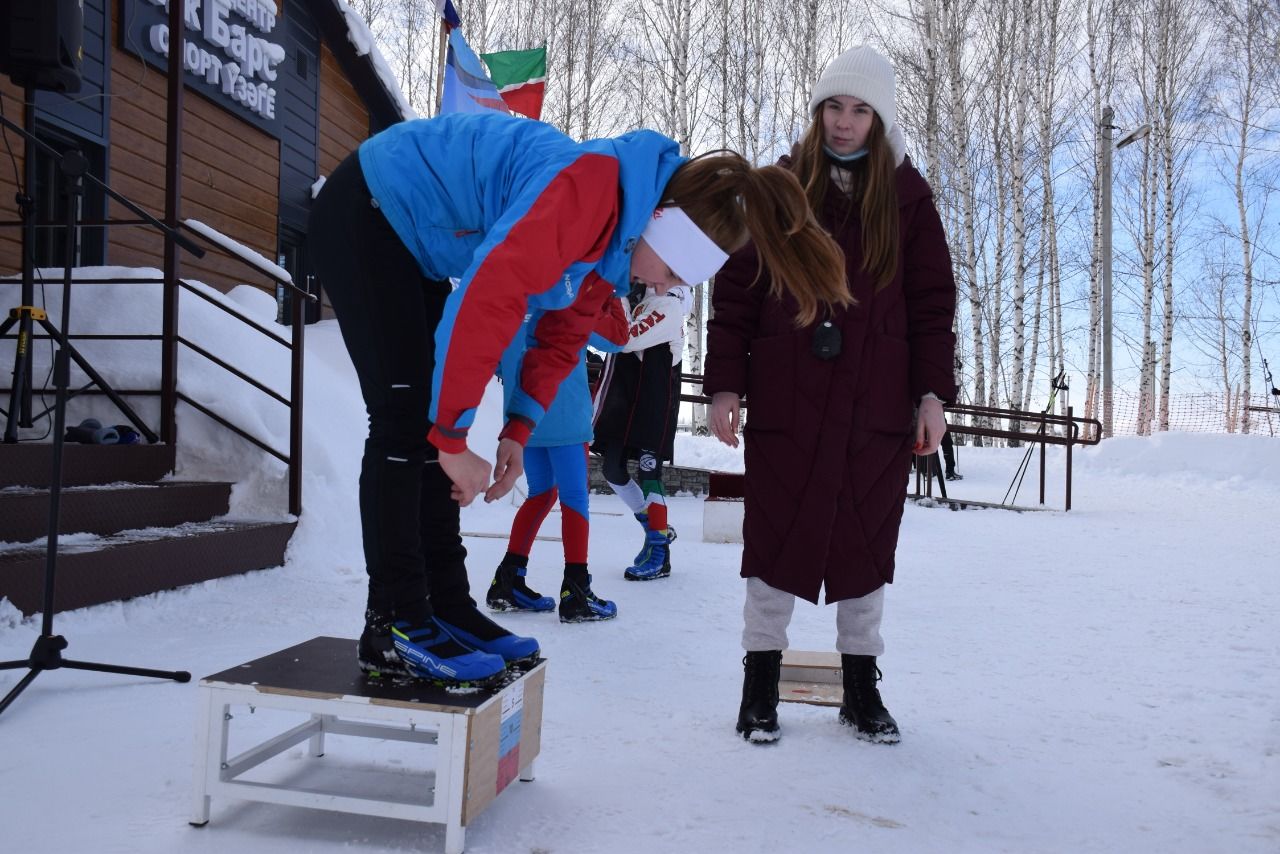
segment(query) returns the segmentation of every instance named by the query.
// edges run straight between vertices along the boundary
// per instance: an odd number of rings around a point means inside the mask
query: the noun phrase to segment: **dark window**
[[[31,146],[34,156],[34,182],[29,194],[33,200],[36,225],[33,260],[37,267],[60,267],[65,265],[67,206],[66,179],[61,170],[62,154],[77,149],[88,159],[90,175],[103,175],[104,159],[102,147],[75,138],[63,132],[41,127],[35,133],[44,143],[57,151],[57,155],[41,147]],[[104,229],[101,225],[105,214],[104,193],[98,185],[87,178],[82,178],[82,194],[75,198],[77,231],[77,255],[72,260],[73,266],[90,266],[104,263]]]
[[[319,297],[319,283],[311,273],[310,261],[306,249],[306,237],[301,231],[288,227],[282,227],[280,233],[280,247],[277,263],[288,271],[297,287],[314,293]],[[282,285],[277,285],[277,322],[286,325],[291,323],[293,299],[303,299],[291,289]],[[304,309],[304,323],[314,323],[321,319],[321,310],[320,301],[307,300]]]

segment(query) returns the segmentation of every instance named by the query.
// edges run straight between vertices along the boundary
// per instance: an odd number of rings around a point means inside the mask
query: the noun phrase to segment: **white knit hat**
[[[895,73],[892,64],[871,46],[859,45],[849,49],[829,62],[812,92],[808,107],[810,116],[822,102],[829,98],[840,95],[855,97],[870,105],[879,116],[887,133],[896,125]]]

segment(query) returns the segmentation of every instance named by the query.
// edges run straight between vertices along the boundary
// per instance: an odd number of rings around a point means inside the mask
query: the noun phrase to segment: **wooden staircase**
[[[162,480],[174,470],[175,452],[171,444],[85,445],[70,443],[64,446],[63,471],[54,611],[65,611],[138,596],[281,564],[296,521],[227,520],[231,483]],[[7,598],[24,616],[42,611],[53,445],[45,443],[0,444],[0,599]]]

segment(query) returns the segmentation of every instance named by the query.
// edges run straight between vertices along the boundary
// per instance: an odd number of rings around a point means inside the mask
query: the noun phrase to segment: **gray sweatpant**
[[[747,652],[788,649],[787,628],[791,620],[796,599],[794,595],[771,587],[758,578],[747,578],[742,645]],[[880,656],[885,647],[879,631],[883,613],[884,585],[875,591],[860,598],[842,600],[837,603],[837,627],[836,650],[842,654]]]

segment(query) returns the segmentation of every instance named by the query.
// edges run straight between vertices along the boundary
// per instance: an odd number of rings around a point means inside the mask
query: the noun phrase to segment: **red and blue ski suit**
[[[403,122],[373,136],[333,171],[313,203],[307,236],[313,263],[335,312],[370,417],[362,461],[359,502],[371,609],[383,613],[419,612],[428,595],[437,613],[470,605],[457,503],[450,496],[451,483],[438,464],[438,451],[462,452],[484,389],[527,316],[536,315],[502,434],[524,444],[551,404],[559,385],[576,365],[603,305],[628,289],[631,252],[675,170],[684,162],[676,143],[650,130],[580,144],[544,123],[498,115],[454,115]]]
[[[519,392],[512,396],[504,435],[524,443],[550,404],[561,380],[572,370],[606,300],[629,291],[630,254],[676,168],[684,162],[676,142],[644,129],[620,137],[578,143],[546,124],[490,113],[403,122],[366,141],[359,150],[361,168],[380,210],[430,279],[458,279],[436,330],[436,362],[432,385],[430,442],[442,451],[461,452],[479,399],[502,354],[529,311],[544,311],[532,333],[535,343],[525,354]]]

